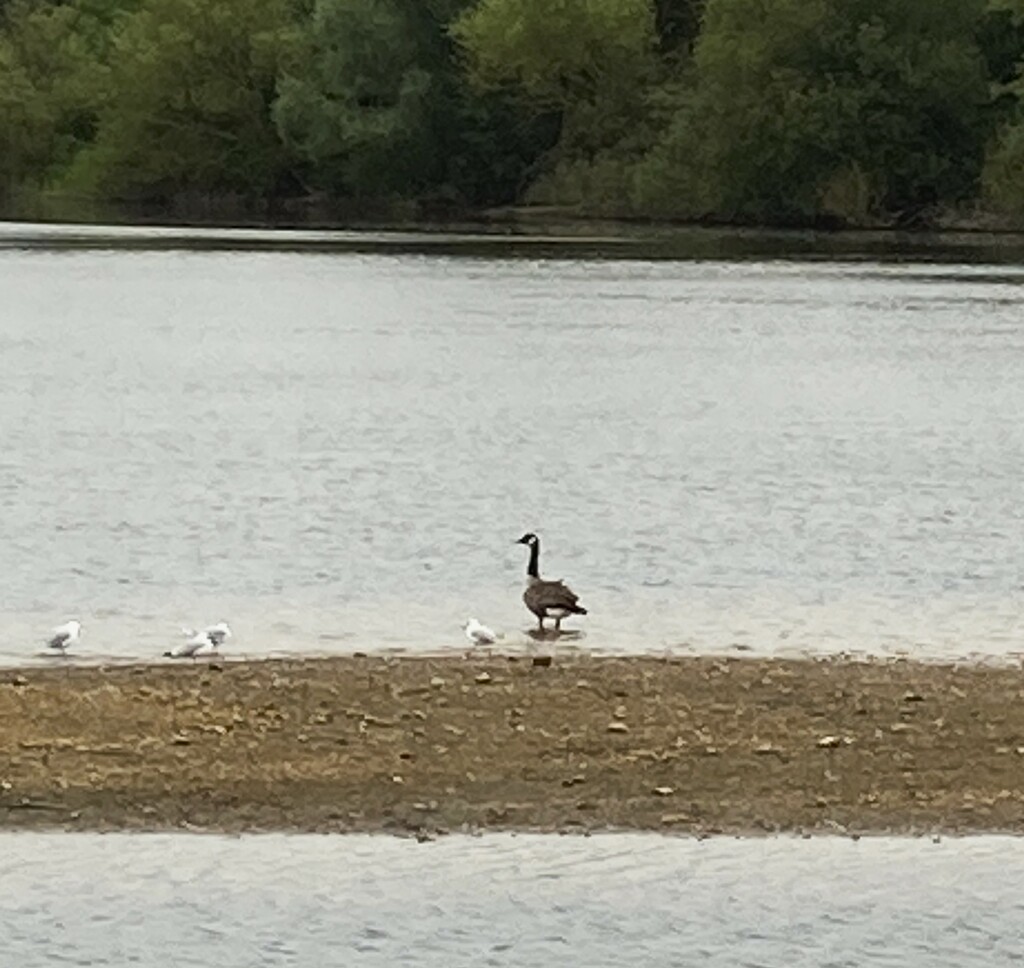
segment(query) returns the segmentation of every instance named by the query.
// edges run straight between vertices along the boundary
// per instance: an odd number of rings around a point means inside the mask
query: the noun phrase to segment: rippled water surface
[[[387,838],[266,835],[231,839],[211,836],[49,835],[0,833],[0,915],[5,963],[25,968],[57,965],[251,968],[255,966],[427,966],[678,965],[741,966],[986,966],[1017,965],[1024,943],[1024,842],[1014,839],[929,840],[672,840],[649,835],[608,835],[589,839],[491,835],[476,839],[456,837],[425,845]]]
[[[534,255],[528,245],[506,252],[344,251],[312,246],[264,251],[229,241],[222,248],[6,245],[0,232],[0,661],[32,660],[48,627],[75,615],[86,623],[83,655],[155,656],[184,625],[230,619],[238,653],[457,647],[460,624],[470,613],[506,632],[505,647],[523,646],[530,620],[519,599],[526,553],[511,542],[529,528],[543,535],[543,571],[569,580],[590,610],[579,646],[616,651],[745,647],[764,652],[863,650],[931,655],[1017,652],[1024,539],[1024,271],[1014,267],[745,259],[738,262]]]

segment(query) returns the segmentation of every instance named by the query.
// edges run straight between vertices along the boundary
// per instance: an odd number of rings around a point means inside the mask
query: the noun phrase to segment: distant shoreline
[[[271,222],[255,219],[217,220],[173,218],[133,221],[104,220],[82,221],[0,219],[0,250],[55,250],[250,251],[457,256],[489,258],[680,261],[809,261],[1004,265],[1018,269],[1024,261],[1024,231],[950,225],[925,231],[890,228],[824,229],[702,225],[581,218],[554,213],[440,221],[398,219],[355,220],[350,223],[312,219]]]
[[[1024,692],[1018,667],[866,660],[699,657],[603,657],[557,654],[549,667],[522,656],[419,657],[378,655],[297,660],[3,669],[0,676],[0,827],[82,830],[375,831],[427,837],[464,830],[583,831],[627,829],[698,835],[788,832],[857,835],[1024,831]]]
[[[233,197],[190,197],[162,204],[131,204],[58,193],[44,193],[18,202],[0,199],[0,225],[15,222],[76,225],[114,225],[126,228],[165,227],[203,227],[212,229],[259,228],[270,230],[403,231],[474,231],[482,233],[515,232],[584,236],[599,234],[622,236],[643,232],[665,235],[693,233],[728,235],[817,235],[825,237],[923,238],[942,236],[1009,238],[1024,235],[1024,219],[979,209],[938,211],[917,222],[877,219],[860,222],[814,219],[803,221],[766,221],[710,219],[686,219],[648,215],[611,215],[569,205],[518,204],[477,208],[466,206],[431,207],[407,202],[391,204],[305,198],[276,199],[255,206]]]

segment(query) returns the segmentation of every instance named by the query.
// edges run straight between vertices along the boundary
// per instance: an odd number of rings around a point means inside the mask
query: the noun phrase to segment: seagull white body
[[[188,641],[175,646],[165,654],[166,657],[177,658],[197,658],[217,654],[217,645],[207,630],[202,632],[194,633]]]
[[[497,640],[497,636],[493,630],[477,621],[475,618],[469,618],[463,626],[467,639],[474,645],[481,645],[492,644]]]
[[[215,645],[220,646],[224,641],[232,636],[232,632],[227,622],[221,621],[214,625],[208,626],[200,632],[192,628],[182,627],[182,633],[191,639],[206,636]]]
[[[219,645],[232,636],[232,632],[227,622],[221,621],[209,627],[204,630],[215,645]]]
[[[48,639],[47,644],[50,648],[58,649],[63,653],[70,646],[79,641],[82,627],[80,622],[76,620],[71,620],[62,625],[55,627],[52,631],[52,636]]]

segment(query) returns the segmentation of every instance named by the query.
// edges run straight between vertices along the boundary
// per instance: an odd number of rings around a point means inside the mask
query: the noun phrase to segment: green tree
[[[42,184],[56,168],[67,163],[77,150],[94,136],[98,112],[109,86],[106,58],[110,43],[110,27],[121,8],[86,2],[61,5],[18,0],[5,7],[0,36],[0,185],[9,188],[24,182]]]
[[[995,95],[1002,124],[988,148],[982,180],[982,198],[987,207],[1017,218],[1024,216],[1024,0],[992,0],[985,34],[986,50],[992,76],[996,83]]]
[[[305,41],[302,68],[283,76],[274,112],[277,128],[286,143],[308,163],[314,181],[336,192],[374,195],[413,192],[437,182],[443,161],[434,131],[438,92],[436,73],[439,59],[438,38],[422,28],[428,13],[396,0],[317,0]]]
[[[483,0],[453,24],[453,33],[469,55],[472,76],[481,87],[494,87],[514,82],[533,101],[565,107],[635,82],[644,75],[654,44],[654,13],[648,0],[563,0],[555,5],[537,0]]]
[[[270,113],[278,73],[294,48],[293,14],[285,0],[145,0],[115,36],[111,57],[111,93],[101,109],[95,143],[79,154],[62,185],[121,199],[168,199],[184,192],[265,196],[280,191],[287,177],[289,159],[276,134]]]
[[[572,205],[597,211],[609,209],[608,202],[620,196],[625,177],[645,130],[645,93],[657,70],[655,19],[651,0],[561,0],[557,5],[534,0],[482,0],[456,20],[451,31],[465,54],[470,81],[477,90],[510,92],[520,100],[525,111],[558,127],[558,143],[534,166],[538,176],[527,195],[531,201]]]
[[[47,117],[41,115],[35,102],[33,85],[10,42],[4,37],[0,37],[0,196],[11,189],[31,171],[34,158],[48,157],[48,129],[52,126]]]
[[[641,206],[672,208],[681,214],[757,220],[806,219],[825,212],[858,220],[886,212],[912,212],[937,201],[958,201],[970,195],[978,183],[984,136],[984,109],[988,96],[984,63],[975,36],[984,5],[979,0],[708,0],[703,32],[696,47],[691,82],[680,90],[677,109],[660,143],[636,173]]]
[[[511,201],[534,157],[551,141],[544,124],[522,115],[514,101],[501,93],[477,93],[466,86],[447,31],[447,21],[466,5],[455,0],[317,0],[305,40],[301,67],[283,76],[274,115],[281,137],[304,162],[306,183],[337,195],[374,198],[430,196],[480,203]]]
[[[655,23],[659,48],[663,54],[690,53],[699,33],[706,0],[655,0]]]

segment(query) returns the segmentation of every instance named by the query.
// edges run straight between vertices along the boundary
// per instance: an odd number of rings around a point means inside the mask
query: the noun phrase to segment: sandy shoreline
[[[735,658],[580,657],[559,657],[547,668],[522,657],[350,657],[229,663],[0,670],[0,825],[7,828],[387,831],[425,835],[480,829],[579,831],[629,828],[695,834],[791,831],[847,834],[1024,831],[1024,676],[1017,667]]]

